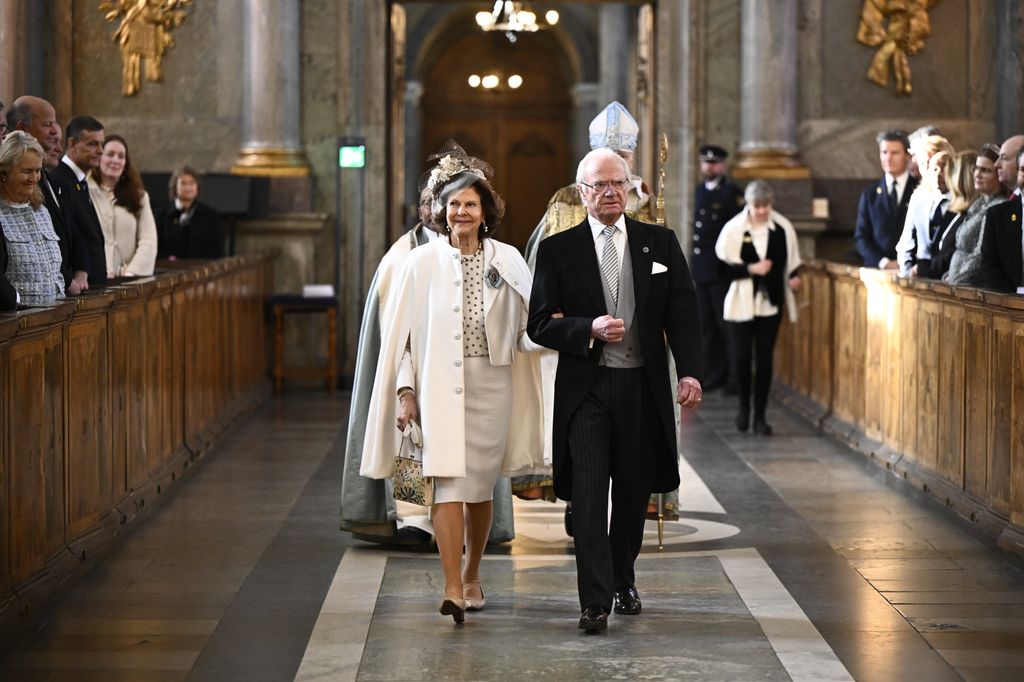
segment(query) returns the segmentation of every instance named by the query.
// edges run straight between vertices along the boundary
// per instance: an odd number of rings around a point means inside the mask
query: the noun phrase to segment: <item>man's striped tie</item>
[[[601,270],[607,284],[613,304],[617,306],[618,289],[619,281],[619,260],[615,244],[613,239],[613,235],[616,229],[616,225],[608,225],[604,227],[603,233],[605,240],[601,263]]]

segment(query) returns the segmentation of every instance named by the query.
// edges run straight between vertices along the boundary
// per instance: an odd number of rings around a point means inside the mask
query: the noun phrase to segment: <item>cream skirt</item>
[[[465,422],[466,478],[435,477],[435,503],[450,502],[483,502],[491,500],[500,471],[509,432],[512,382],[510,366],[492,366],[488,357],[464,357],[465,409]]]

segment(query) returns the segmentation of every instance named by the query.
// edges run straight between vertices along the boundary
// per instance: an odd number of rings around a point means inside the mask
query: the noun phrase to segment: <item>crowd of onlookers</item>
[[[897,271],[901,276],[935,279],[957,285],[1024,293],[1024,240],[1022,234],[1024,171],[1024,135],[1013,135],[1000,146],[993,144],[957,151],[938,129],[926,125],[909,136],[901,130],[882,132],[877,139],[883,177],[865,189],[860,197],[855,232],[856,248],[866,267]],[[702,316],[706,392],[719,387],[740,397],[736,425],[741,432],[750,429],[753,397],[753,430],[764,435],[773,432],[764,417],[771,383],[773,351],[784,306],[795,320],[792,293],[801,288],[800,261],[796,236],[786,218],[772,209],[772,190],[760,179],[748,184],[744,193],[725,176],[727,152],[713,144],[700,148],[701,181],[696,187],[691,265]],[[751,363],[757,368],[751,381]]]
[[[1022,187],[1024,183],[1024,135],[1014,135],[1000,144],[982,144],[979,149],[956,150],[937,128],[926,126],[909,135],[897,129],[878,135],[879,155],[884,177],[864,190],[860,198],[855,233],[856,247],[866,267],[897,270],[901,275],[942,280],[952,284],[1014,292],[1024,286],[1022,278]]]
[[[213,209],[198,201],[201,179],[195,170],[185,165],[174,172],[169,187],[170,204],[154,214],[141,175],[131,159],[127,141],[120,135],[107,135],[102,124],[91,116],[74,116],[62,130],[52,104],[38,97],[24,96],[14,101],[0,127],[0,310],[13,310],[19,305],[47,305],[64,296],[77,296],[83,292],[128,278],[153,275],[156,259],[217,258],[224,256],[224,233],[219,216]]]

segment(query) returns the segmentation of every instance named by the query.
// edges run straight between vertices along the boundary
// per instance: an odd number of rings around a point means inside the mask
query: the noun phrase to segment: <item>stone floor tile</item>
[[[1020,680],[1024,680],[1024,666],[972,665],[960,665],[956,668],[966,682],[1004,682]]]
[[[898,591],[881,593],[893,604],[1024,604],[1024,590],[1016,592],[927,592],[902,592]]]
[[[935,648],[943,651],[952,649],[985,650],[1018,650],[1024,652],[1024,632],[977,632],[948,631],[944,632],[929,632],[924,635],[925,639]]]
[[[200,652],[196,650],[192,651],[150,652],[124,651],[117,652],[97,651],[73,651],[17,652],[3,664],[13,670],[64,669],[80,671],[102,671],[135,669],[161,671],[189,671]]]
[[[222,682],[237,679],[424,679],[424,669],[455,679],[558,678],[741,680],[765,679],[915,681],[1023,679],[1024,577],[1017,565],[975,540],[951,514],[778,406],[770,408],[776,435],[769,439],[734,432],[734,400],[710,395],[699,413],[686,416],[686,474],[703,486],[701,505],[667,526],[667,552],[657,552],[655,524],[649,523],[636,574],[645,612],[639,617],[612,616],[609,633],[591,638],[579,632],[572,545],[561,529],[562,506],[541,502],[517,505],[517,541],[488,551],[482,572],[489,606],[458,628],[436,613],[442,579],[437,553],[402,553],[352,541],[335,530],[346,402],[319,392],[293,390],[269,402],[254,418],[227,436],[190,481],[49,612],[50,625],[0,658],[0,680],[8,681],[179,680]],[[752,550],[767,573],[742,569]],[[716,535],[707,530],[724,526],[739,532]]]
[[[892,605],[904,616],[911,619],[922,618],[947,618],[960,616],[968,618],[985,617],[1012,618],[1024,615],[1024,605],[1010,604],[944,604],[896,604]]]

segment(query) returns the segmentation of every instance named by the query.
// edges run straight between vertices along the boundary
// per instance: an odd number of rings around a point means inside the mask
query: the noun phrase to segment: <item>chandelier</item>
[[[525,3],[511,0],[497,0],[491,11],[481,11],[476,14],[476,22],[483,31],[503,31],[510,42],[515,43],[517,39],[517,32],[535,32],[543,28],[553,27],[559,21],[559,13],[555,10],[550,10],[545,13],[546,24],[538,24],[536,14]]]
[[[524,84],[524,80],[522,76],[518,74],[512,74],[504,78],[500,72],[493,72],[482,76],[475,73],[470,75],[467,80],[470,87],[475,89],[482,88],[485,90],[515,90],[519,88]]]

